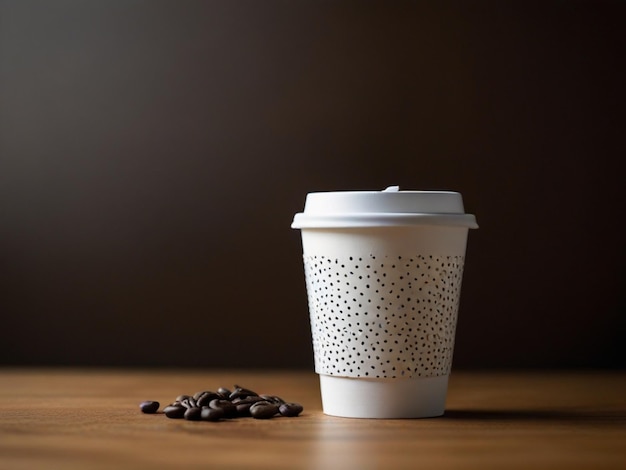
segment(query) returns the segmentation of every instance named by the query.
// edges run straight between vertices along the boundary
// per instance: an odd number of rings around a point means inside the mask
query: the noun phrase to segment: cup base
[[[440,416],[444,414],[448,382],[448,375],[436,377],[409,379],[377,379],[355,378],[324,375],[320,374],[320,385],[323,409],[324,414],[340,417],[357,418],[391,419],[414,418],[424,418]]]

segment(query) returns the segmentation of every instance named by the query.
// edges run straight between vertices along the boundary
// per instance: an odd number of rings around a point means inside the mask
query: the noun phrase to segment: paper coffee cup
[[[455,192],[439,191],[401,191],[395,186],[383,191],[344,191],[311,193],[307,195],[304,211],[295,215],[291,228],[301,229],[305,273],[316,371],[319,375],[323,410],[328,415],[361,418],[415,418],[443,415],[452,359],[468,229],[478,227],[474,215],[465,214],[461,195]]]

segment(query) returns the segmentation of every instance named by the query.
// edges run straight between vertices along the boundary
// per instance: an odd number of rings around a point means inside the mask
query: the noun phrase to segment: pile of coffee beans
[[[303,406],[297,403],[287,402],[278,396],[259,394],[251,390],[235,384],[232,390],[222,387],[215,391],[200,391],[192,395],[180,395],[161,411],[170,419],[184,419],[194,421],[217,421],[224,419],[243,417],[251,417],[257,419],[269,419],[275,416],[296,417],[303,411]],[[145,401],[140,404],[140,410],[144,413],[150,414],[157,413],[161,403],[155,401]]]

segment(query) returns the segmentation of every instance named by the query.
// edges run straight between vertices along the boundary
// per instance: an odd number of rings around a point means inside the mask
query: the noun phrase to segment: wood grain
[[[419,420],[363,420],[330,417],[322,414],[317,375],[307,372],[275,371],[176,371],[49,369],[0,369],[0,469],[220,468],[323,469],[463,468],[470,469],[499,468],[626,468],[626,375],[620,372],[532,372],[498,373],[456,372],[452,375],[445,417]],[[215,423],[172,420],[161,414],[145,415],[138,410],[139,401],[151,399],[167,404],[178,395],[236,384],[302,403],[306,409],[300,417],[267,420],[237,419]]]

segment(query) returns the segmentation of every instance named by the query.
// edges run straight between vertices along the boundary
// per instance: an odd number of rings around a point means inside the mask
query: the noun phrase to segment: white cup
[[[468,228],[477,228],[475,217],[465,213],[460,193],[443,191],[400,191],[395,186],[382,191],[344,191],[311,193],[307,195],[304,211],[295,215],[292,227],[301,230],[305,273],[316,371],[319,375],[324,413],[335,416],[361,418],[413,418],[438,416],[444,413],[448,379],[451,367]]]

